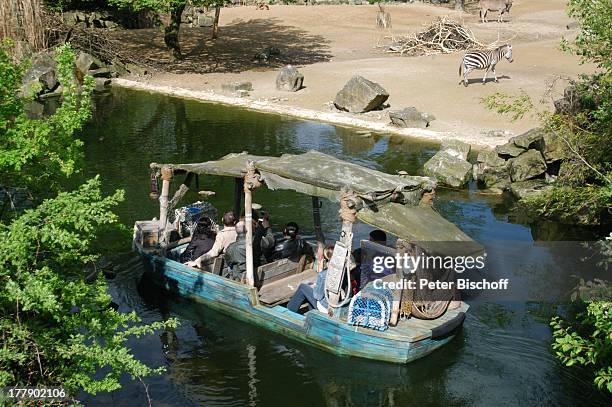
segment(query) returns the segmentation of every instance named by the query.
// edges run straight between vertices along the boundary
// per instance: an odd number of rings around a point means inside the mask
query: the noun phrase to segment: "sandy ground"
[[[388,111],[410,106],[434,115],[436,119],[427,130],[403,130],[398,133],[435,139],[458,138],[476,145],[494,145],[503,143],[512,135],[537,125],[536,119],[531,117],[512,123],[508,119],[486,109],[479,99],[497,92],[517,93],[522,88],[537,102],[542,99],[550,83],[557,77],[573,77],[592,68],[578,64],[578,59],[559,50],[559,41],[563,36],[570,37],[576,33],[566,27],[572,22],[564,13],[565,0],[516,0],[507,23],[490,22],[481,25],[476,12],[458,13],[451,9],[424,4],[403,4],[386,6],[391,13],[395,37],[417,31],[437,17],[447,15],[466,24],[481,42],[510,41],[514,49],[514,64],[503,60],[497,67],[499,83],[491,81],[481,85],[482,71],[473,73],[469,87],[459,85],[458,67],[463,53],[416,57],[402,57],[384,52],[375,44],[391,41],[375,28],[376,6],[271,6],[269,10],[257,10],[249,6],[223,9],[221,15],[221,32],[218,41],[209,41],[210,30],[205,28],[187,28],[182,31],[183,52],[188,56],[181,64],[168,63],[163,71],[136,79],[138,83],[122,80],[119,85],[144,88],[199,99],[210,100],[301,117],[372,128],[381,131],[397,131],[388,125]],[[363,115],[333,112],[329,105],[346,81],[356,73],[382,85],[390,94],[388,109]],[[157,30],[132,30],[117,33],[125,44],[147,57],[161,59],[166,58],[161,35]],[[279,67],[286,64],[297,65],[305,77],[305,88],[295,93],[276,91],[275,80]],[[249,97],[242,100],[221,95],[221,84],[235,80],[252,82],[254,88]],[[254,54],[269,46],[279,47],[281,54],[280,58],[265,66],[253,60]],[[489,130],[507,129],[506,135],[486,135]],[[557,97],[564,83],[558,82],[553,97]],[[551,97],[547,96],[543,107],[551,107]]]

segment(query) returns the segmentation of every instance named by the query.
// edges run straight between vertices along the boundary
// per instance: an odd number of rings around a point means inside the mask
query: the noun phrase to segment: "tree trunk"
[[[5,39],[11,39],[15,44],[12,52],[15,57],[19,59],[39,50],[46,48],[46,44],[42,19],[42,5],[41,0],[0,0],[0,44]]]
[[[219,20],[221,7],[219,6],[215,6],[215,14],[213,23],[212,34],[212,39],[216,39],[218,37],[219,25]]]
[[[465,11],[465,5],[464,7],[465,0],[456,0],[455,3],[455,10],[460,11]]]
[[[181,21],[181,16],[185,6],[184,2],[182,5],[179,5],[172,9],[170,15],[170,20],[169,25],[164,28],[164,41],[166,45],[170,50],[172,54],[172,57],[176,60],[182,59],[182,55],[180,47],[179,38],[179,32]]]

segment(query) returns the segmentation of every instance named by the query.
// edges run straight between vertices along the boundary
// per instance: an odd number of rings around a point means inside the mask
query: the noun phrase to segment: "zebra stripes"
[[[463,80],[464,86],[468,86],[467,76],[473,69],[486,69],[483,79],[483,84],[485,84],[487,75],[490,69],[493,73],[495,78],[495,82],[498,82],[495,69],[496,64],[503,58],[506,58],[509,62],[513,62],[512,53],[512,47],[509,43],[493,50],[483,51],[472,51],[465,54],[459,68],[459,75],[461,76],[463,68]]]

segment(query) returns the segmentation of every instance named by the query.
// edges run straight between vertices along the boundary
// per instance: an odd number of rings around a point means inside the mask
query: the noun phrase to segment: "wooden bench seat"
[[[314,283],[317,278],[317,273],[313,270],[307,270],[301,273],[290,275],[282,279],[271,282],[267,282],[259,291],[259,298],[261,303],[268,306],[272,306],[288,302],[295,292],[301,283]]]

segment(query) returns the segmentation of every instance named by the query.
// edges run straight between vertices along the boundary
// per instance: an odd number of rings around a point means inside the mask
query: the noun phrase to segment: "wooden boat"
[[[203,303],[230,316],[341,356],[357,357],[396,363],[406,363],[426,355],[450,341],[462,325],[469,305],[460,301],[455,308],[445,307],[436,319],[396,318],[386,330],[376,330],[347,324],[347,308],[338,292],[326,285],[330,299],[330,311],[326,314],[314,309],[301,314],[290,311],[285,306],[300,283],[314,282],[318,274],[311,264],[284,258],[254,270],[252,254],[252,219],[251,196],[256,187],[265,185],[270,189],[288,189],[311,195],[313,205],[313,216],[317,238],[317,258],[321,258],[325,239],[321,230],[319,216],[320,198],[340,201],[342,224],[341,242],[350,250],[352,239],[352,223],[359,220],[421,246],[426,250],[471,254],[483,251],[482,247],[437,213],[430,205],[436,184],[429,178],[392,175],[369,169],[312,151],[299,155],[284,155],[280,157],[264,157],[245,154],[231,154],[215,161],[193,164],[150,164],[154,177],[161,175],[160,220],[135,222],[134,247],[140,254],[151,278],[158,284],[174,293]],[[246,239],[247,269],[243,283],[220,276],[223,261],[221,257],[212,260],[200,269],[189,267],[175,260],[186,244],[182,241],[170,241],[172,226],[168,220],[168,213],[188,189],[194,175],[211,175],[233,177],[236,185],[235,210],[240,213],[243,191],[247,233]],[[185,180],[172,199],[168,200],[170,179],[181,174],[185,174]],[[446,242],[459,242],[459,247]]]

